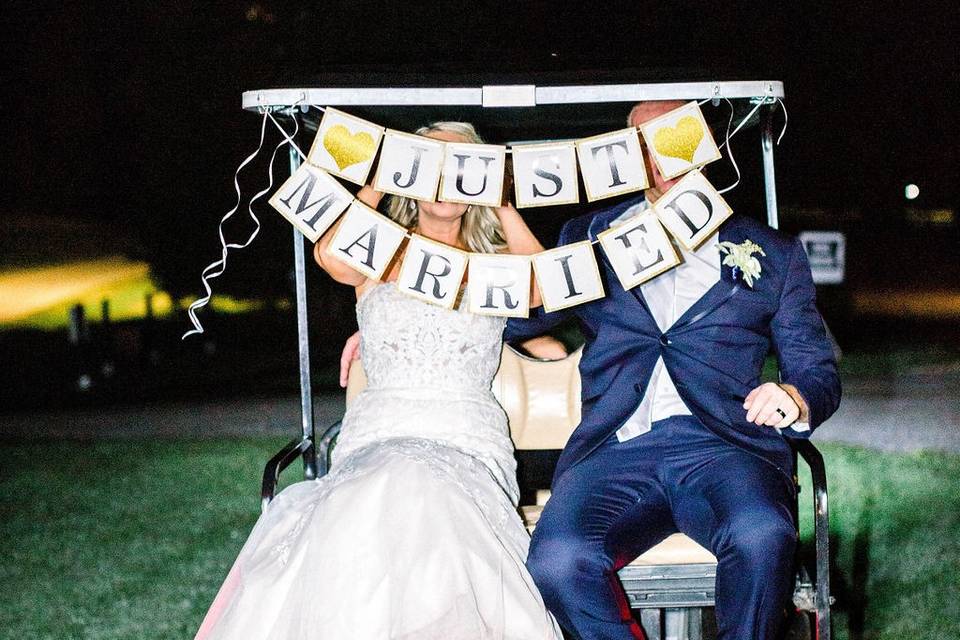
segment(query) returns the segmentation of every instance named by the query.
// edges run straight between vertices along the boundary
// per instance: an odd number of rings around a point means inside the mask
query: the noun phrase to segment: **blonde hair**
[[[499,219],[492,208],[470,204],[461,220],[460,239],[470,251],[481,253],[498,253],[505,250],[507,246]],[[419,208],[416,200],[403,196],[391,195],[387,207],[388,216],[407,229],[412,229],[417,225],[419,217]],[[423,135],[441,131],[460,135],[466,143],[484,143],[471,123],[461,122],[448,122],[444,121],[430,124],[417,130],[416,135]]]

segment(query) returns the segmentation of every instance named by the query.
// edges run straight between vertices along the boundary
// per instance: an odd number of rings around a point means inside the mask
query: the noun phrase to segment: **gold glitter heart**
[[[362,132],[353,135],[344,125],[335,125],[328,129],[323,139],[323,145],[334,160],[341,171],[349,166],[371,159],[376,151],[376,144],[370,133]]]
[[[654,134],[654,146],[657,152],[662,155],[682,159],[689,163],[693,162],[694,155],[704,135],[702,126],[698,119],[692,116],[685,116],[678,121],[675,127],[662,127]]]

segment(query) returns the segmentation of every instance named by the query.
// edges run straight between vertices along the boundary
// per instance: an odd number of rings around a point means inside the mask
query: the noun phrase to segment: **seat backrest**
[[[517,450],[562,449],[580,420],[580,380],[578,368],[582,352],[582,347],[561,360],[545,361],[523,356],[509,346],[504,346],[498,371],[492,383],[492,391],[507,414],[512,438]],[[357,360],[351,368],[346,394],[347,405],[366,387],[367,381],[362,367]]]

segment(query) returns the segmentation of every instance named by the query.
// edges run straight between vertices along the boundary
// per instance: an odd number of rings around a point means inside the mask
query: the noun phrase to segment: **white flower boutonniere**
[[[726,241],[718,243],[721,254],[726,254],[722,264],[733,267],[733,274],[736,278],[738,270],[743,280],[749,287],[753,288],[753,282],[760,278],[762,267],[757,258],[752,256],[756,252],[765,257],[763,249],[757,244],[748,239],[740,244],[736,244]]]

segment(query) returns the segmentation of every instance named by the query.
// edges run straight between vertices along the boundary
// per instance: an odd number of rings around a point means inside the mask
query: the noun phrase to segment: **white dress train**
[[[432,306],[401,294],[394,285],[380,284],[363,295],[357,305],[362,357],[369,384],[346,411],[330,474],[318,480],[297,483],[281,491],[258,520],[203,621],[196,640],[558,640],[561,636],[524,565],[529,538],[517,513],[516,470],[505,415],[489,389],[498,364],[505,320]]]

